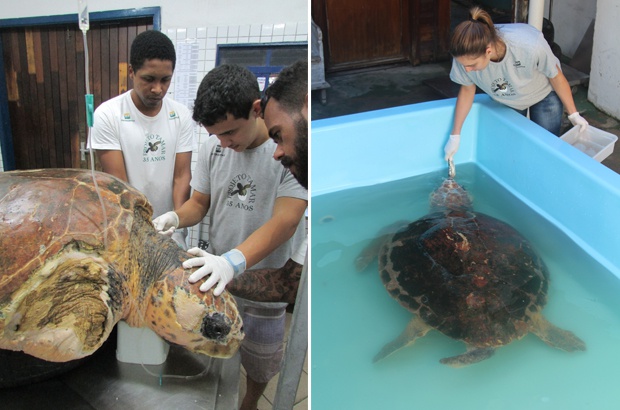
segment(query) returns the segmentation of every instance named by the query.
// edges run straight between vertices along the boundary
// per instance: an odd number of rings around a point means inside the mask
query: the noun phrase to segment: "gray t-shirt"
[[[461,64],[454,59],[450,75],[451,80],[462,85],[476,85],[495,100],[512,108],[523,110],[541,101],[553,90],[548,78],[554,78],[559,72],[560,63],[551,50],[542,33],[534,27],[528,24],[518,23],[516,24],[496,25],[500,36],[507,46],[506,54],[500,63],[491,61],[487,67],[480,71],[467,72]]]
[[[270,139],[254,149],[247,149],[240,153],[221,147],[216,136],[211,136],[201,146],[191,183],[192,188],[204,194],[210,195],[209,226],[209,253],[220,255],[239,245],[272,217],[275,200],[280,197],[290,197],[307,200],[307,190],[298,183],[292,174],[277,161],[273,157],[277,145]],[[298,228],[293,237],[283,244],[252,268],[279,268],[288,260],[302,243],[306,234],[304,217],[302,216]]]

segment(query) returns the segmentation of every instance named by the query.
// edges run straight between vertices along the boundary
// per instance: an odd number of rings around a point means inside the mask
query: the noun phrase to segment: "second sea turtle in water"
[[[508,224],[485,214],[473,211],[468,193],[454,179],[450,178],[431,194],[431,213],[397,230],[376,239],[362,253],[356,262],[358,270],[364,269],[377,254],[380,276],[390,295],[415,315],[400,336],[385,346],[375,357],[375,361],[383,358],[423,336],[433,328],[454,339],[463,340],[468,350],[463,354],[442,359],[441,363],[457,367],[479,362],[492,356],[495,349],[532,332],[550,346],[567,351],[585,350],[585,343],[571,332],[556,327],[543,316],[542,310],[546,303],[549,280],[549,274],[544,262],[526,238]]]

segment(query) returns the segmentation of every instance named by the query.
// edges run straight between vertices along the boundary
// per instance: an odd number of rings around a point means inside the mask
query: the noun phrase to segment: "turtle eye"
[[[228,318],[224,315],[220,313],[215,313],[211,316],[205,316],[202,324],[201,331],[202,335],[209,339],[216,340],[221,340],[225,338],[230,332],[231,328]]]

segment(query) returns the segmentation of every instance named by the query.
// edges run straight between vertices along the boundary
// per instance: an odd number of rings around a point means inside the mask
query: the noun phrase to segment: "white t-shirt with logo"
[[[141,113],[134,104],[129,91],[103,103],[95,110],[93,127],[91,137],[93,149],[122,151],[129,183],[146,195],[153,208],[155,217],[174,209],[172,194],[176,154],[192,151],[194,144],[194,124],[189,109],[182,104],[166,97],[162,101],[162,108],[156,116],[150,117]]]
[[[454,59],[450,75],[451,80],[462,85],[476,85],[495,100],[501,103],[518,110],[523,110],[543,100],[553,89],[548,78],[554,78],[559,72],[560,63],[551,50],[541,31],[528,24],[516,23],[517,24],[496,25],[500,36],[507,46],[506,54],[500,63],[491,61],[487,67],[480,71],[472,71],[468,72]]]
[[[258,147],[240,152],[221,147],[216,136],[210,136],[201,146],[191,183],[193,189],[210,196],[209,223],[209,253],[220,255],[239,245],[272,217],[275,200],[280,197],[289,197],[307,200],[307,190],[298,183],[288,169],[284,168],[279,161],[274,160],[273,155],[277,146],[270,138]],[[304,217],[303,215],[294,236],[257,264],[251,269],[268,268],[280,268],[288,260],[303,242],[306,234]]]

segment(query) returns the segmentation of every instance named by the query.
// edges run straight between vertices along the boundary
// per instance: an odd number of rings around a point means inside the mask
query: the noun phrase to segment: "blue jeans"
[[[561,127],[563,112],[563,106],[561,101],[555,91],[551,91],[543,100],[529,107],[531,120],[557,136],[559,136]],[[525,110],[518,110],[516,111],[525,116],[527,113],[527,109]]]

